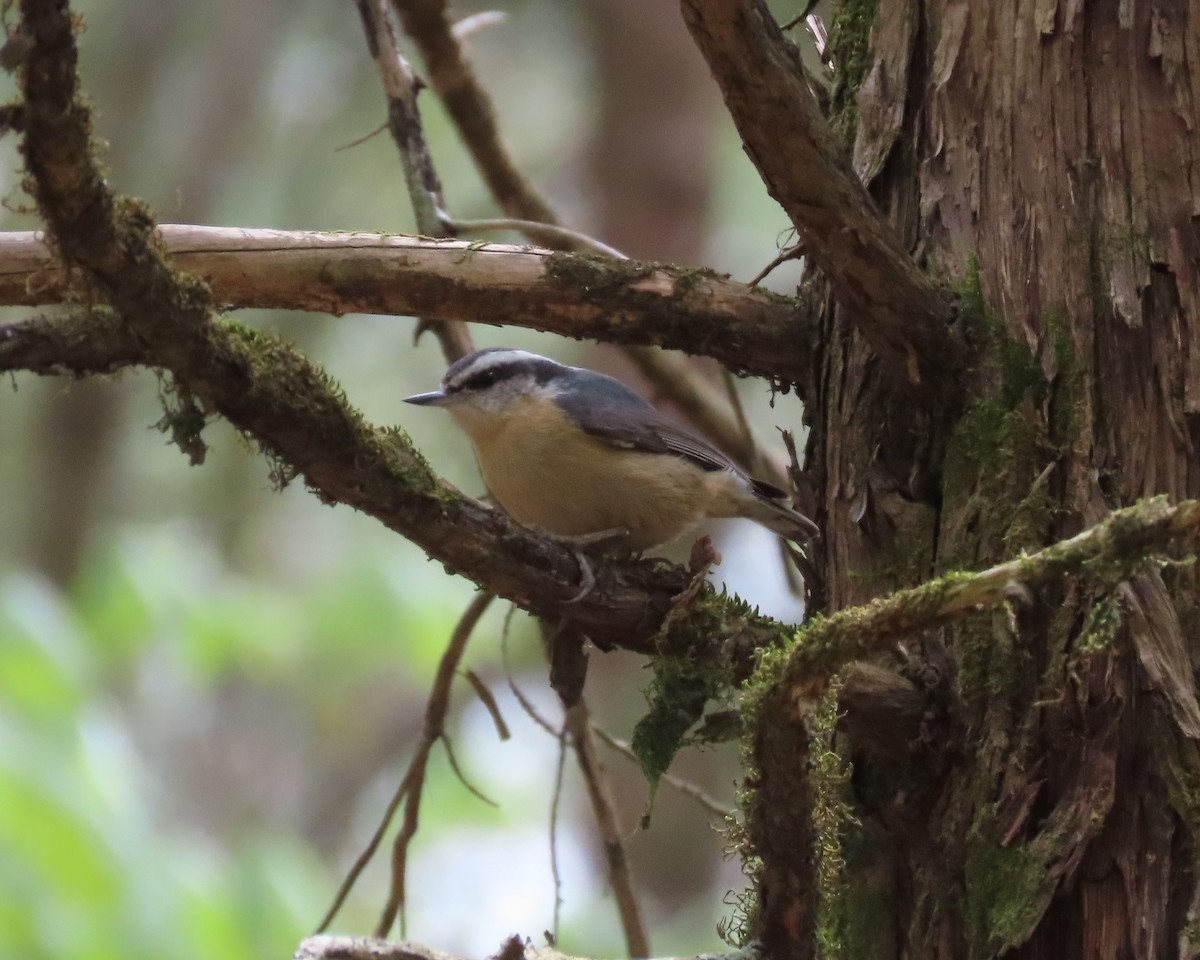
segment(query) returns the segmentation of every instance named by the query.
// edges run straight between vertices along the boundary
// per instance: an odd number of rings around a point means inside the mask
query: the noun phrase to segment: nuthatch
[[[803,542],[819,533],[815,523],[789,507],[784,490],[751,477],[710,444],[667,420],[650,404],[613,378],[590,370],[567,366],[525,351],[500,348],[474,352],[449,366],[438,390],[405,398],[409,403],[444,407],[472,441],[485,484],[495,501],[517,521],[560,537],[577,538],[604,532],[627,530],[629,547],[637,552],[666,542],[707,518],[746,517],[789,539]]]

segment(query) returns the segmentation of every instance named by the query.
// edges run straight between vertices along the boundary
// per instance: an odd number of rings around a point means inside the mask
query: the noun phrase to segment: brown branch
[[[937,289],[919,270],[844,157],[842,146],[822,114],[801,68],[797,52],[784,35],[763,0],[681,0],[684,17],[719,86],[747,151],[772,196],[780,203],[802,238],[807,254],[827,276],[840,303],[846,307],[875,350],[912,380],[930,384],[942,381],[957,363],[948,325],[951,310]]]
[[[578,762],[600,836],[608,869],[608,878],[618,910],[629,956],[636,959],[650,956],[649,940],[633,887],[632,875],[622,835],[614,797],[598,753],[585,700],[581,699],[566,709],[565,726]]]
[[[445,0],[392,0],[404,29],[420,50],[431,85],[446,107],[492,196],[509,218],[553,224],[557,222],[549,206],[518,171],[501,137],[490,98],[476,79],[447,17]],[[536,241],[560,249],[569,249],[573,246],[553,236],[537,235],[535,227],[530,227]]]
[[[511,522],[504,514],[466,496],[435,477],[402,433],[379,430],[366,424],[323,374],[287,347],[256,332],[231,325],[214,325],[209,332],[218,361],[172,364],[143,343],[139,363],[192,371],[204,378],[201,396],[307,483],[323,500],[351,505],[421,546],[431,557],[552,623],[568,616],[575,627],[598,641],[646,652],[661,619],[690,577],[683,571],[651,560],[602,568],[601,582],[580,603],[564,604],[579,592],[580,568],[573,549]],[[112,368],[114,352],[126,354],[136,346],[115,316],[99,312],[67,318],[50,327],[41,319],[29,324],[0,325],[0,370],[63,368],[82,371]],[[47,343],[62,345],[58,360],[49,356]],[[746,643],[763,643],[771,633],[769,627]],[[108,345],[109,334],[119,337],[114,348]]]
[[[152,236],[153,243],[167,253],[174,267],[209,284],[214,302],[229,308],[258,307],[343,313],[408,314],[440,320],[458,319],[524,327],[618,343],[661,346],[714,357],[733,370],[800,383],[803,395],[810,396],[810,346],[818,339],[815,318],[802,314],[794,303],[703,271],[634,262],[618,262],[524,247],[377,234],[297,232],[162,224]],[[63,270],[37,233],[0,233],[0,305],[38,305],[109,297],[76,272]]]
[[[33,316],[17,324],[0,324],[0,370],[24,370],[46,376],[73,375],[77,377],[112,374],[126,367],[149,364],[147,349],[126,327],[110,308],[98,307],[91,310],[76,310],[59,317]]]
[[[888,650],[902,637],[929,630],[985,609],[1028,601],[1037,588],[1075,576],[1089,576],[1114,588],[1170,548],[1194,551],[1200,536],[1200,501],[1188,500],[1172,506],[1162,497],[1156,497],[1112,513],[1101,522],[1075,536],[1028,555],[976,572],[953,572],[912,589],[898,591],[861,607],[849,608],[826,618],[818,617],[801,629],[789,651],[776,651],[764,658],[755,683],[777,675],[779,685],[790,684],[805,697],[818,696],[827,680],[846,663]]]
[[[439,216],[444,204],[441,185],[423,129],[417,99],[419,84],[410,66],[399,50],[387,0],[356,0],[369,50],[379,72],[388,105],[387,125],[399,152],[406,185],[418,232],[430,238],[445,238],[450,234]],[[453,362],[473,350],[470,332],[462,321],[422,320],[422,326],[427,326],[437,336],[447,362]]]
[[[454,677],[472,632],[495,596],[489,593],[479,593],[470,603],[460,619],[440,660],[431,688],[416,749],[405,774],[372,837],[347,874],[335,895],[333,902],[317,928],[318,933],[325,931],[339,911],[354,884],[376,853],[401,802],[405,805],[404,821],[393,845],[391,888],[386,906],[376,931],[377,936],[386,936],[405,902],[405,881],[408,846],[417,830],[424,782],[430,754],[437,741],[445,739],[445,719],[448,713],[450,692]],[[451,753],[451,763],[465,787],[489,804],[495,805],[463,780]]]

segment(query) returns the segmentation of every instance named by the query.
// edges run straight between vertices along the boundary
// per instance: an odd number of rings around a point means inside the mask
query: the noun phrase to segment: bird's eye
[[[482,371],[469,378],[463,385],[464,389],[477,390],[483,390],[489,387],[495,383],[500,379],[500,371],[495,368],[489,368]]]

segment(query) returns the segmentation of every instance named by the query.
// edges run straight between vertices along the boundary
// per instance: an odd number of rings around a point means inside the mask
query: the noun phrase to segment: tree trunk
[[[1197,226],[1200,200],[1200,9],[1174,0],[998,2],[879,0],[864,59],[870,9],[856,22],[844,0],[832,39],[839,86],[833,98],[843,128],[856,124],[854,166],[922,266],[963,291],[959,324],[979,353],[953,409],[936,408],[885,372],[843,311],[827,308],[824,366],[809,447],[809,465],[827,514],[821,564],[827,609],[834,611],[947,570],[978,568],[1071,535],[1116,507],[1159,492],[1178,499],[1200,494],[1200,300]],[[855,754],[855,812],[863,824],[846,838],[847,874],[829,923],[854,957],[1169,957],[1196,953],[1197,740],[1200,730],[1190,656],[1197,652],[1196,575],[1188,567],[1145,572],[1107,596],[1076,585],[1020,601],[1008,614],[980,615],[925,641],[903,670],[946,705],[901,758]]]

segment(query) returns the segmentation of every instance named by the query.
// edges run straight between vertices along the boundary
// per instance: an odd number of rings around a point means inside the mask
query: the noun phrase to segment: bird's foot
[[[614,528],[576,536],[554,538],[572,550],[580,568],[580,590],[576,595],[565,601],[566,605],[578,603],[587,597],[594,589],[596,582],[595,575],[590,561],[584,550],[601,546],[607,550],[620,545],[629,538],[629,531],[624,528]]]

